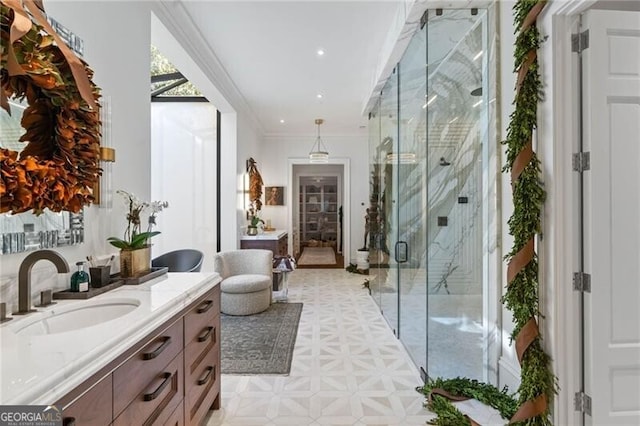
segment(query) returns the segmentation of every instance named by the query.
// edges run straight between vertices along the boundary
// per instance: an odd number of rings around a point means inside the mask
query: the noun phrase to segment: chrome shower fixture
[[[439,163],[440,166],[449,166],[451,163],[446,160],[445,157],[441,157]]]

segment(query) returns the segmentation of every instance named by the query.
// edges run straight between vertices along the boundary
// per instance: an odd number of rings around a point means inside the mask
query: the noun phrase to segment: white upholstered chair
[[[214,258],[214,270],[219,273],[222,278],[220,285],[221,291],[221,310],[224,314],[233,315],[251,315],[264,311],[270,306],[272,293],[272,260],[273,254],[270,250],[254,249],[244,249],[217,253]]]

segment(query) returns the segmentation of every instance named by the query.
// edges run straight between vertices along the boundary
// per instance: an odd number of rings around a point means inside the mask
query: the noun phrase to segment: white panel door
[[[585,172],[585,272],[591,274],[592,292],[585,295],[585,392],[592,397],[592,417],[586,416],[586,423],[596,425],[640,425],[640,12],[590,11],[583,16],[583,29],[589,29],[589,46],[583,53],[583,123],[585,150],[591,152],[590,171]]]

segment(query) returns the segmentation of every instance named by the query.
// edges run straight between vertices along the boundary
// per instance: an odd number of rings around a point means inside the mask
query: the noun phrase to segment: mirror
[[[84,241],[83,211],[78,213],[62,212],[57,213],[45,210],[43,214],[37,216],[29,212],[17,214],[0,214],[0,231],[2,246],[1,254],[16,253],[44,248],[49,248],[67,245],[79,244]],[[24,147],[24,143],[18,141],[25,132],[20,123],[26,104],[12,98],[10,102],[11,116],[4,110],[0,108],[0,148],[4,148],[19,152]]]

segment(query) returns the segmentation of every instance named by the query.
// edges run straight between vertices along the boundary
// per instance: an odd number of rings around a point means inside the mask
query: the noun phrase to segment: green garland
[[[510,261],[541,229],[541,220],[542,208],[546,194],[540,178],[540,162],[534,151],[532,157],[520,175],[512,182],[514,211],[508,222],[510,234],[514,237],[513,248],[505,258]],[[537,60],[533,60],[515,97],[515,109],[510,118],[505,144],[507,148],[507,164],[503,170],[511,172],[517,157],[532,139],[533,131],[537,124],[537,105],[542,99],[542,86],[539,75],[539,68]],[[523,354],[521,362],[521,382],[518,390],[519,404],[521,405],[542,395],[546,398],[547,403],[542,413],[536,416],[519,423],[527,425],[551,425],[549,405],[556,392],[556,379],[550,367],[550,358],[543,349],[541,336],[537,336]],[[514,324],[512,337],[514,341],[527,322],[540,315],[539,304],[538,260],[535,252],[533,257],[521,271],[510,282],[502,301],[505,306],[513,312]],[[530,52],[539,50],[542,39],[534,22],[525,30],[519,31],[530,12],[541,1],[537,0],[519,0],[514,7],[515,17],[513,22],[519,33],[516,40],[514,56],[516,72],[524,64]]]
[[[503,418],[511,418],[518,408],[518,402],[513,396],[509,395],[507,387],[501,390],[492,385],[465,378],[459,378],[445,380],[440,378],[435,380],[430,381],[422,387],[418,387],[416,390],[430,396],[433,389],[442,389],[454,395],[471,399],[473,398],[499,411]],[[441,426],[460,426],[471,425],[469,419],[463,414],[447,399],[441,395],[432,394],[428,406],[438,417],[430,422],[430,424]]]
[[[544,0],[518,0],[514,7],[514,24],[517,34],[514,56],[516,73],[523,69],[514,103],[516,108],[511,115],[505,142],[507,159],[502,172],[513,172],[512,183],[514,211],[508,222],[510,235],[514,237],[513,247],[505,257],[508,262],[518,264],[518,255],[525,251],[541,228],[540,218],[546,193],[540,178],[540,162],[535,153],[529,150],[526,164],[516,171],[514,165],[521,154],[530,148],[533,132],[537,122],[537,103],[542,100],[542,86],[539,75],[538,62],[534,54],[539,48],[542,40],[535,23],[535,18],[544,5]],[[467,379],[437,380],[417,389],[428,396],[433,388],[445,389],[453,395],[474,398],[497,409],[505,419],[514,419],[510,424],[533,426],[551,426],[549,405],[557,391],[556,378],[550,367],[550,358],[543,348],[540,335],[536,334],[528,344],[522,344],[521,381],[517,394],[517,401],[495,387]],[[514,329],[511,337],[514,342],[525,326],[540,315],[539,304],[538,260],[534,251],[532,257],[522,256],[527,260],[511,279],[501,302],[513,313]],[[429,400],[428,407],[438,415],[433,424],[450,426],[471,425],[470,421],[446,398],[433,394]],[[518,408],[524,408],[530,414],[518,417]],[[530,22],[530,13],[534,19]],[[537,333],[537,322],[534,326]]]

